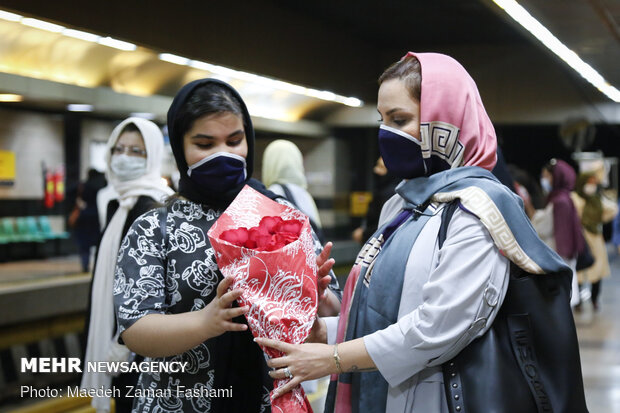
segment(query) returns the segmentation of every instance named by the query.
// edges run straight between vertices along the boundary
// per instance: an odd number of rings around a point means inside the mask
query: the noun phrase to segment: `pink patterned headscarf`
[[[440,158],[452,168],[462,166],[477,166],[491,171],[496,163],[496,154],[497,144],[495,131],[484,107],[475,82],[459,62],[446,55],[435,53],[418,53],[410,52],[404,57],[413,56],[419,60],[422,74],[420,111],[420,129],[423,153],[427,151],[432,156]]]

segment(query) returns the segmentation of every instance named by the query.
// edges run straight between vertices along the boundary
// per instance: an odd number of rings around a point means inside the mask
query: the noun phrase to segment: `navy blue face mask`
[[[400,130],[384,125],[380,125],[379,135],[379,149],[384,162],[390,174],[403,179],[409,179],[428,175],[428,168],[423,158],[420,143],[416,138]]]
[[[246,159],[238,155],[225,152],[217,152],[203,159],[188,167],[187,173],[191,180],[205,189],[217,193],[224,193],[245,181],[247,176]]]

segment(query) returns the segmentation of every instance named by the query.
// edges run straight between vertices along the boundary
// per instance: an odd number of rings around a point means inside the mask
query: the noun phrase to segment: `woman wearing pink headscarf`
[[[255,341],[285,352],[286,356],[269,361],[272,377],[292,377],[284,392],[302,381],[332,374],[326,412],[448,412],[441,366],[489,329],[502,304],[508,284],[510,261],[531,273],[543,273],[565,268],[559,257],[540,241],[528,222],[519,199],[490,173],[496,162],[496,135],[473,80],[458,62],[447,56],[434,53],[409,53],[388,68],[379,79],[378,110],[382,118],[379,134],[379,150],[390,173],[403,179],[392,198],[384,205],[377,231],[362,249],[347,280],[340,317],[317,319],[311,337],[312,343],[293,345],[260,338]],[[438,242],[442,213],[448,202],[457,201],[457,208],[449,222],[442,247]]]

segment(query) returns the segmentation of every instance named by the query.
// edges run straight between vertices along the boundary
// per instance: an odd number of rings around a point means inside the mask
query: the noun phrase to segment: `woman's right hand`
[[[232,303],[242,295],[242,289],[237,289],[227,292],[233,283],[235,277],[229,276],[223,279],[219,284],[217,288],[216,297],[202,310],[207,326],[207,338],[211,338],[216,337],[228,331],[244,331],[249,327],[245,324],[232,322],[233,318],[244,314],[249,310],[249,306],[239,307],[232,308]]]

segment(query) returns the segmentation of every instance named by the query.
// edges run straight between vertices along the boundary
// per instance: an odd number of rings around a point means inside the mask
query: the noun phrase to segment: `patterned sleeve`
[[[332,292],[337,297],[339,301],[342,301],[342,292],[335,274],[331,269],[329,273],[331,279],[328,287]],[[311,229],[315,245],[315,252],[317,256],[323,251],[323,246],[315,232]],[[283,198],[277,198],[276,201],[281,204],[293,208],[298,209],[291,202]]]
[[[160,226],[158,210],[153,210],[144,214],[134,221],[122,242],[119,251],[115,273],[114,288],[114,302],[119,334],[128,328],[145,315],[154,313],[161,314],[166,312],[168,305],[166,297],[165,270],[165,253],[162,233]]]

